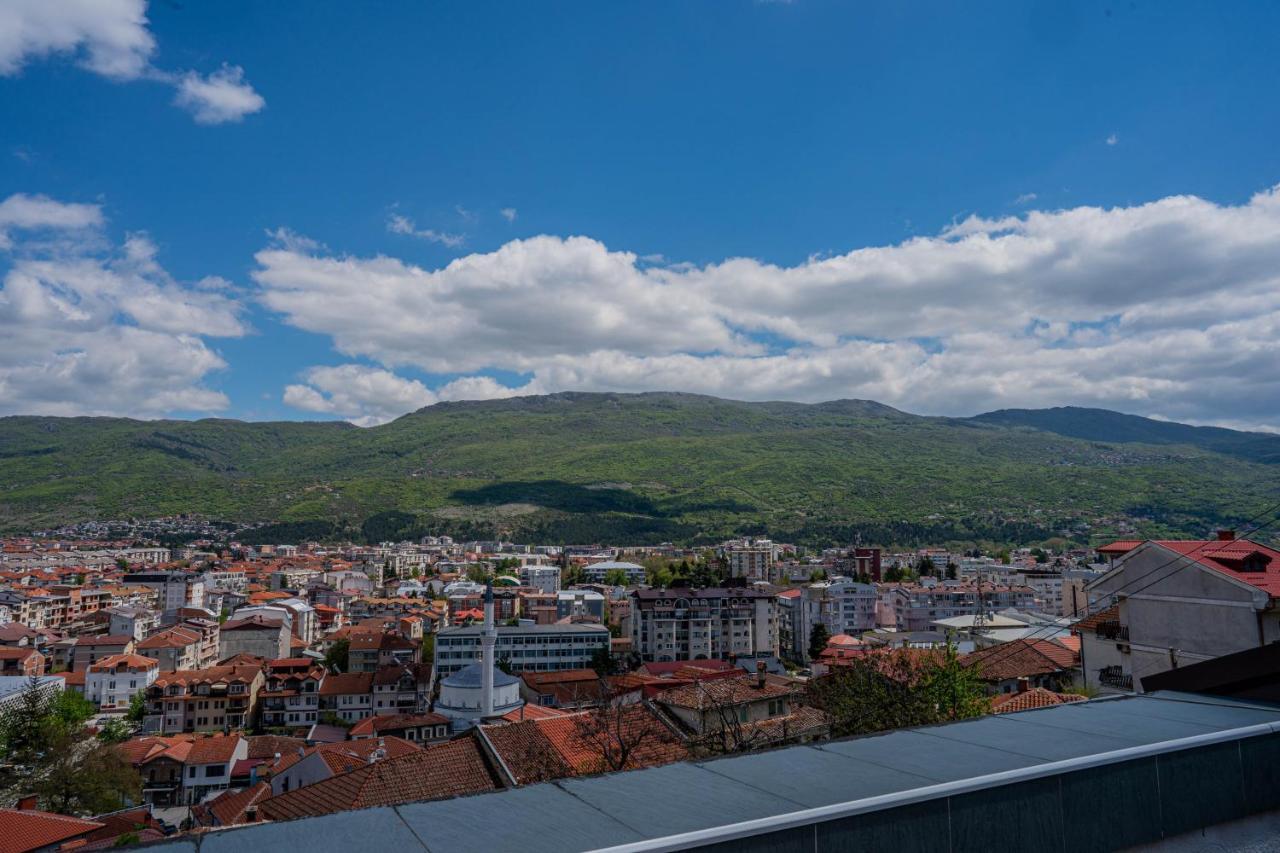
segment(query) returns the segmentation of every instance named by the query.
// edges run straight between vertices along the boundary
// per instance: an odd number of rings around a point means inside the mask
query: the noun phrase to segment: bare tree
[[[584,746],[600,759],[600,770],[618,771],[632,766],[634,762],[664,741],[669,743],[672,737],[644,704],[627,702],[624,695],[614,693],[607,679],[601,678],[596,685],[598,700],[593,708],[577,715],[575,719],[575,733]]]

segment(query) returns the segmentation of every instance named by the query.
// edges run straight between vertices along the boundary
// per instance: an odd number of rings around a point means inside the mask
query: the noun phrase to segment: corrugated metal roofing
[[[489,794],[335,815],[327,818],[228,830],[204,836],[201,849],[263,849],[278,841],[315,853],[341,848],[345,840],[359,837],[365,845],[442,853],[483,850],[493,853],[556,853],[618,845],[914,790],[1006,771],[1023,770],[1065,759],[1085,758],[1122,749],[1261,724],[1280,724],[1280,709],[1188,694],[1162,694],[1091,701],[954,723],[647,770],[560,781]],[[1042,784],[1033,780],[1002,790],[982,790],[964,796],[1009,796],[1006,790],[1038,791]]]

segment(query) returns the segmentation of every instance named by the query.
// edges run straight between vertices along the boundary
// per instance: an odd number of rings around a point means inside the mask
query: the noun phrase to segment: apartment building
[[[332,712],[345,722],[357,722],[373,714],[373,687],[374,673],[328,673],[319,687],[320,703],[320,713]]]
[[[264,727],[287,727],[310,726],[318,721],[320,706],[320,691],[326,676],[324,668],[311,658],[287,658],[270,661],[267,666],[263,688],[259,694],[260,719]]]
[[[105,657],[89,667],[85,676],[85,697],[103,712],[123,712],[128,710],[134,695],[147,689],[159,676],[159,666],[155,659],[135,654],[121,654]]]
[[[171,624],[176,621],[175,614],[178,609],[186,607],[203,607],[205,587],[203,578],[199,575],[185,572],[163,571],[137,572],[125,574],[123,578],[124,583],[142,585],[156,590],[160,594],[158,607],[162,612],[162,623]]]
[[[879,601],[877,607],[877,623],[883,627],[894,628],[899,631],[927,631],[936,620],[978,613],[980,607],[989,613],[1008,608],[1031,609],[1035,608],[1035,593],[1027,586],[959,581],[936,582],[927,577],[921,583],[905,584],[883,584],[879,586]]]
[[[750,545],[736,546],[726,549],[725,556],[728,566],[729,576],[737,578],[745,578],[752,581],[760,580],[767,581],[774,579],[772,574],[775,560],[775,549],[772,542],[761,540]]]
[[[556,593],[561,587],[561,573],[559,567],[550,565],[522,565],[519,570],[519,577],[522,585],[536,589],[544,593]]]
[[[147,690],[147,709],[143,730],[149,733],[170,734],[182,732],[202,732],[237,729],[251,725],[256,716],[258,695],[265,681],[262,667],[248,664],[227,664],[201,670],[161,673]]]
[[[831,636],[846,634],[854,636],[877,628],[877,608],[879,597],[875,585],[859,583],[847,577],[838,577],[783,592],[778,598],[780,651],[790,659],[802,663],[809,663],[809,642],[815,625],[822,624]]]
[[[631,634],[633,651],[646,661],[665,661],[751,657],[759,658],[775,656],[778,652],[777,597],[774,593],[744,588],[718,588],[698,589],[672,588],[635,590],[631,594]]]
[[[610,647],[610,633],[605,625],[590,623],[576,623],[561,625],[543,625],[497,626],[496,656],[498,660],[506,660],[515,671],[550,671],[590,667],[593,656]],[[439,678],[480,660],[482,625],[443,628],[437,633],[435,645],[435,667]]]

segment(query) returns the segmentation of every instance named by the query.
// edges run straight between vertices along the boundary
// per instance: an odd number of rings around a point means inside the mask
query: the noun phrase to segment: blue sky
[[[1280,256],[1278,54],[1273,48],[1280,10],[1271,4],[1171,3],[491,3],[181,2],[16,0],[0,55],[0,200],[17,197],[2,233],[0,329],[36,328],[48,312],[20,313],[16,275],[35,276],[43,299],[70,292],[100,319],[41,348],[12,333],[0,347],[0,411],[280,418],[343,417],[372,424],[438,398],[579,388],[629,390],[663,387],[761,399],[871,396],[916,412],[967,414],[1000,406],[1095,405],[1189,421],[1280,427],[1273,261]],[[141,320],[126,303],[141,288],[151,304],[181,303],[177,315]],[[97,206],[97,220],[66,227],[54,205]],[[120,278],[106,290],[64,271],[97,265]],[[148,269],[124,260],[130,236],[145,241]],[[102,45],[125,22],[137,40]],[[468,269],[435,275],[456,258]],[[109,348],[117,361],[89,369]]]

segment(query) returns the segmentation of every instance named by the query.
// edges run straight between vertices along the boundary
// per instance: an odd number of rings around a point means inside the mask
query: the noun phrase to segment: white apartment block
[[[879,625],[903,631],[926,631],[937,620],[978,613],[980,606],[989,614],[1008,608],[1035,609],[1035,593],[1030,587],[981,583],[981,600],[977,584],[961,581],[930,582],[928,578],[921,584],[880,584],[877,620]]]
[[[799,595],[792,594],[779,599],[783,644],[782,653],[793,660],[807,663],[810,636],[815,625],[822,624],[830,635],[845,634],[856,636],[864,632],[876,629],[879,597],[874,584],[862,584],[845,577],[837,577],[829,580],[813,583],[799,590]]]
[[[778,608],[776,594],[752,589],[738,588],[717,588],[701,589],[671,588],[632,591],[631,632],[634,651],[645,661],[671,661],[701,659],[728,659],[740,657],[772,657],[778,654]]]
[[[590,666],[594,655],[600,650],[610,648],[610,633],[605,625],[592,623],[578,623],[562,625],[497,626],[497,660],[507,660],[514,671],[550,671],[585,668]],[[480,660],[482,624],[442,629],[436,633],[435,650],[435,667],[436,679]]]

